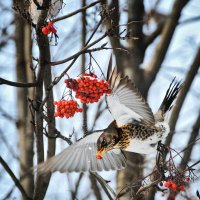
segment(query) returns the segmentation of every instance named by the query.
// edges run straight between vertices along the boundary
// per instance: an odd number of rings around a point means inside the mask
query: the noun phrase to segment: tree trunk
[[[139,39],[138,40],[134,40],[128,39],[129,47],[128,47],[130,54],[123,59],[124,60],[123,69],[124,74],[128,75],[135,83],[142,93],[145,98],[148,94],[143,92],[142,83],[141,85],[142,72],[139,66],[143,61],[144,56],[143,39],[143,30],[142,32],[143,25],[142,23],[138,24],[138,23],[135,24],[133,23],[128,26],[128,32],[129,30],[131,36],[135,37],[139,37]],[[117,188],[118,192],[126,185],[128,185],[142,178],[143,176],[143,168],[144,160],[143,156],[135,153],[129,152],[125,152],[125,155],[128,161],[127,163],[127,167],[123,170],[119,171],[117,177]],[[128,22],[135,21],[143,21],[144,9],[143,1],[141,0],[132,0],[128,1]],[[120,199],[126,200],[131,199],[131,195],[130,191],[127,191]],[[117,57],[116,57],[116,59],[121,59]],[[139,188],[135,188],[135,192],[137,189]]]
[[[33,165],[33,127],[31,123],[30,124],[31,118],[31,114],[29,110],[28,97],[32,99],[33,97],[33,89],[21,88],[17,88],[17,109],[18,107],[17,114],[17,126],[19,134],[19,147],[20,169],[20,177],[23,177],[27,172]],[[21,82],[25,83],[29,82],[33,82],[33,78],[31,69],[32,63],[32,51],[31,36],[31,32],[30,25],[25,22],[19,15],[15,15],[15,32],[16,54],[16,78],[17,82]],[[34,188],[34,184],[33,175],[30,174],[25,176],[21,181],[22,185],[29,196],[32,196]],[[19,6],[23,6],[23,0],[19,1],[18,0]]]

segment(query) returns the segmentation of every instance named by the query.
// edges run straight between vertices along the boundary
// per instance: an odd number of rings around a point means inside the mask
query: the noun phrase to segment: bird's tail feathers
[[[168,89],[163,100],[159,109],[157,113],[158,113],[162,115],[162,117],[165,117],[165,114],[169,111],[170,111],[173,106],[174,105],[172,105],[178,94],[183,84],[182,85],[182,81],[176,81],[176,77],[174,77],[174,78],[170,84]]]

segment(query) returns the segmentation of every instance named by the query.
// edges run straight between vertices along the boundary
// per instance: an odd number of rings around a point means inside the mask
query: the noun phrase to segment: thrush
[[[124,77],[118,72],[116,66],[113,71],[111,61],[108,68],[107,80],[108,79],[112,93],[107,95],[106,96],[106,100],[107,106],[114,120],[111,123],[107,128],[102,131],[95,131],[91,134],[73,144],[57,155],[51,158],[45,162],[37,166],[38,173],[45,173],[57,171],[64,172],[102,171],[117,170],[123,169],[126,165],[126,159],[123,153],[123,151],[135,152],[141,154],[147,154],[155,152],[159,141],[164,142],[165,139],[170,131],[169,125],[166,119],[166,113],[170,110],[175,99],[181,88],[181,83],[176,81],[173,79],[158,110],[154,115],[151,109],[133,82],[127,77],[129,76]]]

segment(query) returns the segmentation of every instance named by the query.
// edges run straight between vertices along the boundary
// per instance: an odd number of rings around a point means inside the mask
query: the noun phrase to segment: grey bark
[[[29,111],[28,97],[33,99],[33,88],[17,88],[17,121],[18,126],[17,126],[19,134],[19,147],[20,169],[20,175],[22,178],[33,165],[33,127],[31,123],[30,124],[31,119],[31,115]],[[22,82],[26,83],[29,82],[33,82],[33,76],[31,68],[32,66],[32,61],[31,54],[32,56],[31,32],[30,27],[19,15],[15,15],[15,33],[16,55],[16,76],[17,82]],[[20,181],[24,189],[31,198],[34,188],[34,184],[33,175],[29,174]],[[23,6],[23,0],[19,0],[19,6]]]

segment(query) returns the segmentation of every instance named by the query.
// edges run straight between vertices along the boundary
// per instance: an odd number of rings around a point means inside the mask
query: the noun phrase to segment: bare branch
[[[74,191],[70,192],[72,193],[72,199],[76,199],[77,194],[79,186],[84,174],[82,172],[79,176],[78,181],[77,179],[76,185]]]
[[[60,131],[59,132],[56,128],[54,134],[55,135],[49,135],[47,131],[46,131],[44,127],[44,131],[43,134],[50,139],[53,139],[60,138],[65,141],[70,145],[72,145],[72,142],[70,137],[68,138],[61,134]]]
[[[145,37],[144,40],[144,45],[146,49],[158,36],[159,35],[160,35],[163,29],[165,23],[162,21],[157,25],[157,26],[156,30],[150,35]]]
[[[101,19],[99,23],[93,32],[93,34],[92,34],[86,44],[87,30],[87,26],[86,28],[87,21],[87,17],[86,10],[83,10],[82,13],[82,31],[81,38],[82,48],[84,48],[89,43],[93,36],[96,32],[101,23],[102,19]],[[81,106],[83,107],[83,111],[82,115],[83,119],[82,124],[83,122],[82,126],[82,130],[83,128],[84,135],[86,135],[88,131],[87,110],[87,106],[88,105],[84,104]],[[85,63],[86,59],[85,54],[82,54],[81,59],[81,73],[85,73]],[[85,7],[86,5],[86,0],[82,0],[82,6]]]
[[[39,67],[38,71],[37,78],[39,85],[36,89],[35,92],[35,102],[39,102],[35,111],[35,124],[36,122],[35,131],[36,140],[37,152],[37,163],[40,163],[44,161],[44,154],[43,133],[43,117],[41,112],[40,111],[40,102],[42,102],[43,96],[43,83],[45,75],[46,69],[46,68],[50,68],[49,62],[50,62],[49,42],[47,36],[41,34],[41,29],[46,19],[48,13],[48,9],[44,9],[46,10],[42,10],[38,20],[36,33],[37,35],[37,41],[39,49]],[[45,178],[37,174],[35,184],[35,188],[34,192],[33,199],[43,199],[45,195],[49,181],[48,177],[45,181]],[[49,0],[45,0],[43,2],[43,6],[46,8],[50,7],[49,6]]]
[[[105,25],[107,29],[108,30],[112,28],[113,26],[116,27],[115,31],[116,35],[119,35],[119,17],[120,19],[119,10],[119,1],[117,0],[112,0],[110,4],[107,9],[110,10],[112,10],[112,12],[108,13],[109,17],[109,18],[110,19],[105,21]],[[111,37],[110,40],[112,46],[115,47],[119,47],[121,46],[120,41],[118,37]],[[106,0],[103,0],[101,1],[102,7],[105,7],[106,3],[107,3]]]
[[[28,200],[29,200],[33,199],[29,197],[26,193],[26,192],[22,186],[20,182],[16,177],[10,168],[1,156],[0,157],[0,162],[1,164],[10,176],[14,182],[17,187],[20,191],[24,198]]]
[[[97,174],[99,173],[94,172],[90,172],[91,174],[95,176],[98,181],[101,185],[107,195],[110,200],[114,200],[116,197],[116,195],[114,191],[112,189],[100,175]],[[110,191],[114,197],[114,199],[113,198],[110,194]]]
[[[192,83],[196,74],[197,74],[200,64],[200,48],[198,48],[196,55],[192,64],[191,65],[190,69],[187,74],[184,83],[184,85],[179,94],[177,98],[176,103],[172,111],[169,124],[170,124],[170,129],[173,131],[175,128],[177,120],[184,101]],[[166,145],[170,146],[169,145],[171,142],[173,135],[169,135],[167,138],[166,143]]]
[[[76,10],[76,11],[73,12],[66,15],[53,20],[51,21],[55,22],[60,21],[64,19],[66,19],[83,11],[91,7],[92,7],[97,4],[100,3],[100,0],[99,0],[97,1],[96,1],[88,5]]]
[[[94,35],[95,34],[102,23],[103,22],[103,18],[101,18],[101,19],[97,25],[93,32],[86,43],[85,44],[84,46],[87,46],[93,37]]]
[[[4,79],[0,77],[0,85],[4,85],[3,84],[16,87],[20,87],[24,88],[31,87],[37,87],[38,85],[38,83],[25,83],[15,82]]]
[[[99,38],[87,46],[83,48],[83,49],[71,56],[65,59],[59,61],[51,62],[49,63],[54,66],[57,65],[65,63],[80,56],[82,54],[86,52],[86,50],[99,42],[107,36],[107,33],[104,34]]]
[[[188,0],[176,0],[174,3],[172,11],[167,20],[164,26],[159,44],[158,45],[156,48],[155,53],[151,61],[149,67],[144,71],[145,81],[146,79],[149,83],[149,87],[154,80],[158,71],[159,71],[161,65],[163,61],[167,51],[173,35],[175,30],[178,23],[179,17],[180,19],[181,12],[184,7],[188,2]]]
[[[97,200],[102,200],[101,194],[99,189],[97,183],[96,179],[94,175],[90,174],[90,176],[91,186],[94,192],[95,196]]]
[[[179,22],[179,25],[185,25],[189,23],[195,22],[200,20],[200,16],[195,16],[197,17],[192,17],[188,19],[186,19],[182,21]]]
[[[200,123],[200,112],[195,123],[193,127],[193,129],[190,135],[190,137],[188,143],[191,143],[196,140],[197,136],[199,135]],[[189,162],[192,151],[194,146],[190,146],[187,150],[187,151],[184,152],[183,158],[180,164],[180,167],[183,171],[187,165],[188,161]]]

